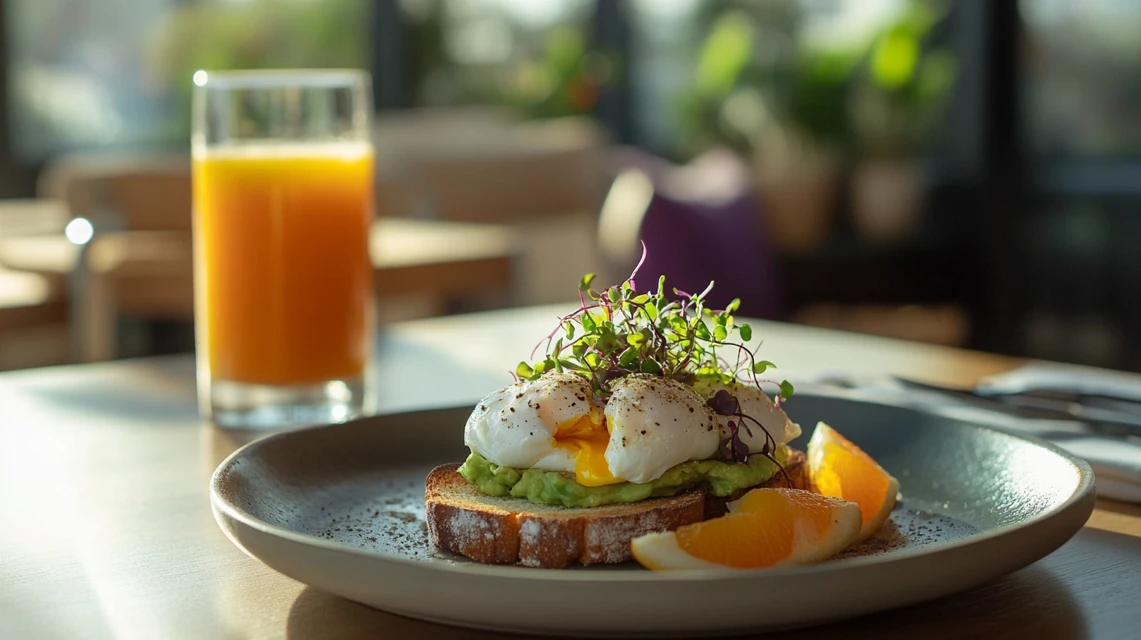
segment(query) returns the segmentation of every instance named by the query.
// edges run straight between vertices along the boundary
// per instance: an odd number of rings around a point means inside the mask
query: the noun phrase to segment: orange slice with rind
[[[643,566],[656,571],[706,569],[734,569],[761,568],[818,562],[834,556],[852,543],[860,531],[861,520],[859,507],[853,503],[796,489],[755,489],[730,505],[730,513],[722,517],[680,527],[676,531],[644,535],[633,539],[631,545],[633,555]]]
[[[900,484],[868,455],[825,423],[819,422],[807,446],[807,467],[813,486],[821,495],[838,498],[858,504],[862,514],[862,522],[858,540],[866,539],[880,529],[889,516],[897,501]]]

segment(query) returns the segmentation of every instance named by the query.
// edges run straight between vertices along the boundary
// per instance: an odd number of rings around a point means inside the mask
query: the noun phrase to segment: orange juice
[[[369,344],[372,270],[368,252],[368,233],[372,221],[373,157],[370,146],[358,143],[314,146],[222,148],[194,160],[195,237],[198,319],[212,379],[267,385],[308,384],[363,375]]]

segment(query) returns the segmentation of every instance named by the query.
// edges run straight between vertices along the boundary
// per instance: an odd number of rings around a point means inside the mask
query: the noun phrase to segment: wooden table
[[[80,361],[105,361],[115,355],[115,322],[118,315],[183,319],[193,318],[193,256],[190,235],[183,231],[126,231],[97,236],[87,248],[86,270],[75,272],[82,250],[57,232],[0,237],[0,267],[46,276],[58,290],[81,283],[72,294],[74,331]],[[384,218],[375,222],[370,239],[376,293],[383,301],[418,295],[442,300],[475,292],[497,291],[507,297],[512,287],[517,246],[512,229],[499,225]]]
[[[237,638],[489,638],[495,635],[442,627],[373,610],[305,587],[249,559],[226,539],[212,520],[206,486],[214,467],[246,437],[201,424],[195,410],[192,360],[184,356],[75,366],[0,374],[0,637]],[[1060,550],[1030,567],[981,588],[939,601],[790,635],[794,637],[849,634],[874,637],[1009,638],[1135,637],[1141,625],[1141,507],[1102,500],[1087,526]],[[553,324],[558,307],[406,322],[385,328],[381,342],[381,406],[388,412],[471,402],[508,380],[507,372]],[[783,366],[889,372],[960,384],[1016,366],[1015,360],[977,353],[771,323],[754,323],[754,333],[765,340],[764,356]]]

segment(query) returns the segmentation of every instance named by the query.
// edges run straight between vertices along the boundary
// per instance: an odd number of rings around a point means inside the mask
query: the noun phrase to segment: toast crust
[[[708,496],[703,489],[694,489],[670,497],[649,499],[640,502],[581,509],[539,505],[520,498],[498,498],[485,495],[458,473],[459,462],[438,467],[427,476],[425,487],[425,508],[430,539],[436,546],[485,564],[515,564],[546,568],[564,568],[576,562],[586,565],[602,563],[613,564],[631,560],[630,539],[644,534],[674,530],[681,526],[725,514],[727,502],[738,498],[752,487],[723,498]],[[794,488],[807,489],[804,454],[793,449],[785,469]],[[783,475],[778,475],[757,487],[787,487],[788,483]]]

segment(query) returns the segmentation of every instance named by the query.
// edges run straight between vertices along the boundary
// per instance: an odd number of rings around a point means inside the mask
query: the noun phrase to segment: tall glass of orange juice
[[[367,73],[351,70],[196,72],[192,144],[193,164],[196,322],[200,409],[205,418],[221,426],[270,429],[345,420],[374,411],[372,272],[367,241],[373,217],[374,184],[370,82]]]

